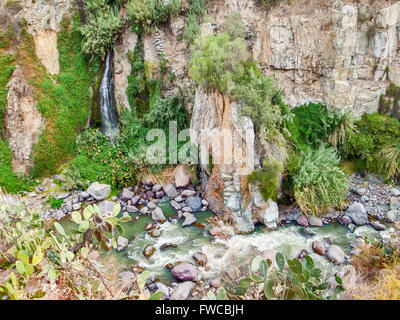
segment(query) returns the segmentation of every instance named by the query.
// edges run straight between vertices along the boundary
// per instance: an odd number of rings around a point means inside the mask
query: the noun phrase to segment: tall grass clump
[[[292,178],[292,183],[295,200],[303,213],[309,215],[320,215],[332,208],[341,206],[344,202],[349,183],[347,175],[339,168],[340,158],[332,147],[321,145],[318,149],[314,150],[310,148],[303,149],[298,155],[292,155],[288,166],[289,172]]]

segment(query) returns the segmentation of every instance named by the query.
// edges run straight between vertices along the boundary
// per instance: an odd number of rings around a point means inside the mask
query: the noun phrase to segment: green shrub
[[[335,123],[336,127],[334,131],[330,133],[328,137],[328,141],[330,145],[334,147],[336,151],[341,153],[343,157],[347,157],[349,151],[347,142],[348,138],[353,135],[358,133],[355,123],[355,117],[352,111],[348,109],[349,110],[342,110],[337,113],[338,120],[339,121]]]
[[[191,77],[197,85],[202,85],[209,90],[218,89],[220,92],[227,93],[235,83],[236,81],[244,76],[246,63],[248,58],[248,54],[245,42],[242,38],[230,39],[229,35],[225,34],[219,35],[211,35],[198,38],[194,43],[189,72]]]
[[[79,29],[83,37],[82,42],[82,52],[100,59],[104,59],[109,49],[112,48],[115,41],[122,31],[122,20],[120,17],[118,7],[114,5],[110,5],[108,0],[83,0],[88,13],[85,26],[84,25]]]
[[[272,200],[276,201],[277,198],[276,191],[279,187],[279,176],[283,171],[283,165],[279,161],[273,160],[266,158],[263,163],[262,172],[254,171],[249,177],[249,181],[255,181],[261,185],[260,192],[266,202],[271,198]]]
[[[249,31],[243,22],[241,14],[239,12],[235,12],[229,15],[228,15],[222,29],[224,33],[228,34],[232,40],[238,38],[246,38],[244,39],[251,37],[251,35]]]
[[[211,0],[190,0],[190,8],[186,17],[186,27],[183,36],[183,38],[187,40],[189,44],[193,44],[195,40],[199,36],[204,18],[208,12],[208,6]]]
[[[264,8],[268,10],[278,5],[283,1],[281,0],[254,0],[257,4],[262,5]]]
[[[292,140],[297,147],[309,146],[317,149],[321,142],[327,142],[329,136],[336,130],[340,123],[341,117],[339,113],[331,112],[326,106],[321,103],[316,104],[311,102],[307,105],[298,106],[292,109],[293,116],[293,121],[288,128],[291,134]]]
[[[132,24],[133,25],[139,27],[134,29],[136,29],[137,33],[144,32],[150,32],[155,31],[156,27],[168,21],[169,17],[177,16],[182,10],[182,5],[181,0],[171,0],[165,4],[160,0],[129,0],[126,5],[127,12]]]
[[[400,120],[400,87],[395,85],[394,83],[391,83],[384,94],[380,96],[380,102],[378,111],[381,113],[395,117],[395,118]]]
[[[316,150],[307,147],[298,154],[292,153],[287,165],[292,181],[292,185],[296,202],[304,214],[320,215],[334,207],[339,207],[343,204],[348,187],[349,182],[347,176],[339,166],[340,159],[334,149],[323,144]]]

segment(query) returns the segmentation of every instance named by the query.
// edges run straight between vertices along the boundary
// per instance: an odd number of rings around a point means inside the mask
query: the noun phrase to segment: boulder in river
[[[172,294],[169,299],[170,300],[185,300],[189,297],[191,290],[195,287],[195,283],[194,283],[191,281],[187,281],[182,283],[181,283],[177,286]]]
[[[384,224],[377,222],[370,222],[370,224],[375,230],[380,231],[386,230],[386,226]]]
[[[175,266],[171,269],[171,272],[175,279],[182,281],[194,281],[196,282],[202,279],[202,275],[199,269],[192,264],[188,263],[182,263]]]
[[[352,221],[348,216],[344,215],[343,216],[339,216],[338,218],[339,222],[343,225],[347,225],[352,223]]]
[[[182,208],[181,204],[175,201],[176,200],[171,200],[170,204],[174,209],[178,211],[179,210]]]
[[[193,254],[193,258],[197,265],[198,264],[200,266],[205,266],[207,263],[207,258],[206,254],[200,252]]]
[[[159,184],[155,184],[152,188],[152,192],[156,194],[158,192],[162,190],[162,186]]]
[[[128,205],[126,208],[127,212],[131,213],[135,213],[139,211],[139,210],[136,206],[132,205]]]
[[[129,241],[128,239],[122,236],[119,236],[117,240],[117,251],[122,251],[126,249],[127,249]]]
[[[130,190],[128,188],[124,188],[122,192],[121,191],[120,199],[125,202],[126,202],[131,199],[134,195],[134,193]]]
[[[169,248],[177,248],[177,245],[172,243],[165,243],[161,245],[160,248],[161,251],[167,250]]]
[[[166,219],[161,208],[157,207],[152,211],[152,219],[155,221],[165,221]]]
[[[308,222],[310,226],[318,227],[322,227],[323,226],[323,222],[321,218],[313,216],[309,216],[311,217],[308,217]]]
[[[190,182],[190,177],[187,173],[184,166],[182,165],[180,165],[177,170],[176,170],[174,179],[175,183],[175,186],[178,188],[184,188],[188,186]]]
[[[178,193],[174,185],[172,184],[166,184],[164,188],[164,191],[168,198],[172,199],[177,197],[178,195]]]
[[[368,223],[368,217],[367,212],[363,205],[359,202],[355,202],[347,209],[345,215],[349,217],[353,222],[356,225],[360,226],[364,225]]]
[[[182,225],[184,227],[189,226],[195,223],[197,220],[193,214],[188,214],[185,218],[185,219]]]
[[[216,226],[212,227],[212,228],[208,230],[209,234],[214,237],[215,236],[217,236],[221,234],[222,233],[222,229]]]
[[[109,214],[113,214],[114,206],[115,208],[116,204],[117,203],[110,201],[105,200],[98,203],[98,207],[100,211],[100,213],[103,217],[109,215]]]
[[[340,247],[336,245],[332,245],[328,248],[327,253],[327,257],[332,261],[335,263],[339,264],[343,264],[345,261],[345,254],[341,247]]]
[[[143,250],[143,255],[147,258],[151,257],[154,253],[156,249],[150,244],[148,244]]]
[[[314,241],[312,244],[312,248],[314,252],[321,256],[324,256],[325,254],[325,247],[323,242],[319,241]]]
[[[279,212],[278,205],[271,199],[269,199],[267,203],[267,207],[264,212],[263,218],[263,222],[265,226],[269,229],[276,229],[279,218]]]
[[[101,184],[97,182],[95,182],[91,184],[87,190],[88,195],[89,194],[98,201],[99,201],[103,200],[107,198],[111,192],[111,186],[106,184]]]
[[[198,196],[190,196],[192,197],[188,197],[185,201],[186,205],[191,208],[194,212],[199,211],[202,207],[202,199]]]
[[[302,226],[307,228],[309,226],[308,219],[303,215],[302,215],[298,217],[296,221],[298,224]]]
[[[180,196],[184,197],[188,197],[193,196],[197,193],[193,190],[190,190],[186,189],[188,190],[183,190],[180,195]]]

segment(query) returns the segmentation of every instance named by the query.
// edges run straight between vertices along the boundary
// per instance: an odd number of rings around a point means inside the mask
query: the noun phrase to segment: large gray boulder
[[[194,212],[199,211],[202,207],[202,199],[198,196],[189,196],[185,201],[186,205],[191,208]]]
[[[155,221],[165,221],[166,219],[161,208],[157,207],[152,211],[152,219]]]
[[[164,191],[166,195],[168,198],[173,199],[177,197],[178,195],[178,193],[176,189],[173,184],[166,184],[164,188]]]
[[[174,181],[175,179],[175,186],[178,188],[183,188],[188,186],[190,182],[190,177],[186,172],[186,171],[183,165],[179,166],[175,174]]]
[[[185,219],[182,225],[184,227],[189,226],[193,224],[197,221],[196,217],[192,214],[189,213],[185,218]]]
[[[343,264],[345,261],[345,254],[343,250],[339,246],[335,245],[331,245],[328,249],[326,255],[327,253],[327,257],[335,263],[339,264]]]
[[[267,205],[269,206],[265,209],[264,213],[263,218],[264,225],[269,229],[273,229],[277,228],[277,224],[279,220],[279,211],[277,203],[275,202],[271,199],[269,199]]]
[[[199,269],[192,264],[188,263],[177,264],[173,269],[172,267],[171,272],[175,279],[182,281],[194,281],[196,282],[202,279],[202,275]]]
[[[134,193],[128,189],[126,188],[125,187],[121,193],[120,197],[122,201],[126,202],[131,199],[134,195]]]
[[[97,204],[100,211],[100,213],[103,217],[109,215],[110,213],[113,214],[114,207],[116,206],[116,203],[111,201],[105,200],[103,201],[102,201]]]
[[[88,195],[89,194],[98,201],[99,201],[103,200],[107,198],[111,192],[111,186],[106,184],[101,184],[97,182],[95,182],[91,184],[87,190]]]
[[[194,283],[190,281],[185,281],[187,282],[180,283],[176,288],[170,297],[169,301],[170,300],[185,300],[189,297],[191,290],[195,287],[195,283]]]
[[[353,222],[356,225],[361,226],[366,224],[369,222],[367,212],[363,205],[359,202],[355,202],[346,210],[345,215],[349,217]]]

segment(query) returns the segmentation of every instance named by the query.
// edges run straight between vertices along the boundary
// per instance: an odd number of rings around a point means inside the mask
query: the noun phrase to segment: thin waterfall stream
[[[104,73],[102,79],[99,90],[100,115],[101,117],[101,129],[104,134],[110,137],[112,137],[119,134],[118,118],[116,110],[116,106],[114,92],[113,60],[113,52],[112,49],[108,55],[107,54]]]

